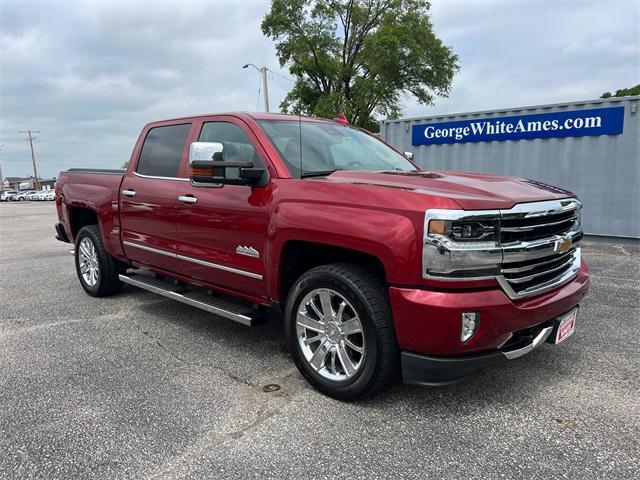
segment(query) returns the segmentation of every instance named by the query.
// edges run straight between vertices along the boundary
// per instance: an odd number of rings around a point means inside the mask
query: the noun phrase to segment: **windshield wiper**
[[[301,174],[301,178],[315,177],[322,176],[326,176],[330,175],[336,171],[341,170],[339,169],[332,169],[334,170],[317,171],[313,171],[305,172]]]

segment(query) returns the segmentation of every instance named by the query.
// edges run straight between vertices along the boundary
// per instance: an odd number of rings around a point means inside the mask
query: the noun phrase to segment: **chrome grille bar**
[[[573,255],[573,251],[571,251],[566,253],[552,259],[540,262],[531,263],[526,266],[515,268],[502,268],[501,270],[503,274],[515,273],[519,273],[529,271],[544,265],[547,264],[554,263],[563,258],[568,257]]]
[[[501,227],[501,232],[523,232],[535,230],[536,228],[540,228],[558,225],[568,222],[574,223],[577,219],[577,215],[559,221],[540,224],[534,224],[526,226],[514,227]]]
[[[520,277],[505,277],[508,282],[518,284],[527,282],[539,277],[561,270],[566,268],[572,264],[574,259],[572,254],[570,258],[562,263],[561,265],[529,275]],[[502,274],[506,273],[503,269]]]

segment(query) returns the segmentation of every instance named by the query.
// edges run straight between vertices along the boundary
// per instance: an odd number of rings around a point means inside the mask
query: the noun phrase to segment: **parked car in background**
[[[0,201],[8,201],[11,199],[9,198],[16,195],[19,193],[15,190],[5,190],[7,191],[3,191],[0,195]]]
[[[49,201],[54,201],[55,199],[55,190],[50,190],[46,192],[44,200]]]
[[[38,191],[33,197],[32,200],[36,200],[41,201],[47,200],[47,197],[51,191],[52,190],[40,190],[42,191]]]
[[[27,198],[37,192],[34,191],[21,191],[16,194],[12,199],[12,200],[17,201],[22,201],[27,200],[30,198]]]

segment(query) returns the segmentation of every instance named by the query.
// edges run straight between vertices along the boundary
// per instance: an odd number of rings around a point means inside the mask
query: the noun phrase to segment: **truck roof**
[[[334,120],[300,115],[277,113],[255,112],[238,111],[234,112],[220,112],[216,113],[200,114],[154,121],[148,123],[155,123],[168,122],[206,117],[219,116],[233,116],[242,118],[247,117],[257,120],[269,120],[282,121],[291,120],[307,122],[317,122],[336,123]]]

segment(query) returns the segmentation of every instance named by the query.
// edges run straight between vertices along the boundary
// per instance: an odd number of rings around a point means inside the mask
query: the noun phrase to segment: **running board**
[[[249,304],[213,296],[197,290],[190,290],[183,285],[179,285],[162,279],[138,273],[119,274],[120,281],[168,298],[181,302],[248,326],[252,326],[262,319],[263,315],[261,311],[254,308]]]

